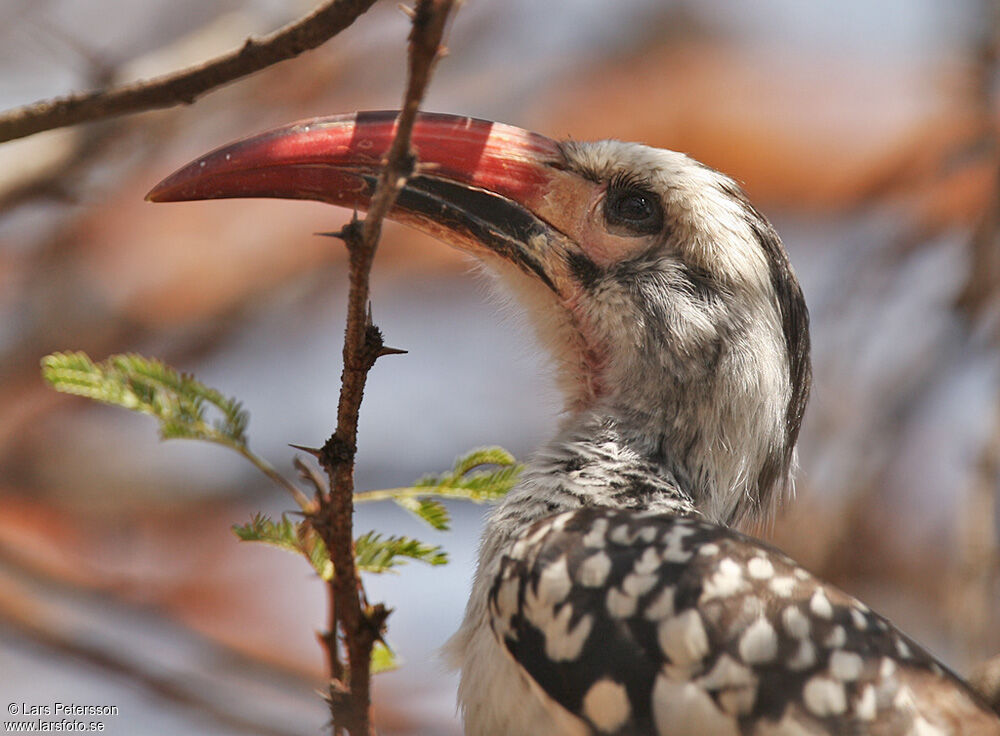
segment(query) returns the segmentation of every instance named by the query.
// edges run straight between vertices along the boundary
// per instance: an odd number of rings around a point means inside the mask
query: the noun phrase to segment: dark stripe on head
[[[602,269],[591,259],[581,251],[573,249],[566,256],[570,270],[574,277],[585,289],[589,290],[596,286],[603,273]]]
[[[783,466],[787,466],[798,437],[811,385],[810,340],[808,310],[800,286],[788,259],[787,253],[778,235],[770,223],[756,208],[735,184],[726,182],[721,189],[743,206],[747,223],[765,255],[769,266],[771,283],[776,295],[781,316],[791,383],[791,396],[786,414],[786,454],[781,463],[768,461],[761,473],[760,486],[762,491],[770,487]]]

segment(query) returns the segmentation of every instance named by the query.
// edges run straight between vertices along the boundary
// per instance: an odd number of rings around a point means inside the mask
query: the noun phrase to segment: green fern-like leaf
[[[114,355],[97,364],[81,351],[49,354],[42,361],[42,377],[58,391],[76,395],[153,416],[159,421],[159,432],[162,439],[197,439],[222,445],[238,452],[275,483],[289,491],[303,509],[310,509],[310,499],[295,485],[276,471],[267,461],[249,449],[246,432],[249,418],[241,403],[160,361],[133,354]]]
[[[523,468],[508,451],[498,447],[490,447],[477,449],[457,459],[451,471],[443,474],[426,476],[417,481],[413,487],[425,490],[431,495],[458,497],[478,502],[495,500],[505,495],[516,482]],[[498,466],[492,470],[476,470],[484,466]]]
[[[196,438],[223,444],[240,449],[246,448],[247,413],[238,401],[228,397],[160,361],[133,354],[114,355],[97,364],[82,352],[53,353],[42,360],[42,373],[45,380],[57,390],[154,416],[160,421],[160,433],[163,438]]]
[[[478,467],[486,465],[494,465],[504,467],[515,465],[516,461],[512,454],[500,447],[495,446],[475,449],[460,457],[455,462],[452,472],[457,477],[463,476]]]
[[[393,498],[397,504],[410,511],[436,529],[440,531],[447,531],[450,527],[450,515],[447,509],[440,501],[429,498],[421,498],[405,496]]]
[[[382,573],[389,571],[411,559],[434,565],[446,564],[448,560],[446,553],[439,546],[432,546],[409,537],[401,536],[390,536],[386,537],[371,531],[355,539],[355,555],[358,569],[365,572]]]
[[[277,523],[264,514],[256,513],[246,525],[233,525],[233,531],[241,541],[259,542],[270,545],[305,556],[317,574],[324,580],[332,580],[333,570],[328,551],[323,541],[305,521],[295,523],[284,514]]]
[[[523,468],[508,451],[498,447],[488,447],[475,450],[457,459],[451,471],[442,474],[425,476],[416,482],[413,486],[360,492],[354,495],[358,503],[391,499],[425,521],[436,529],[445,530],[450,527],[450,516],[445,506],[434,498],[460,498],[482,503],[498,499],[507,493],[515,484]],[[486,471],[483,466],[496,466]]]
[[[261,513],[255,513],[246,525],[233,525],[233,531],[241,541],[251,541],[269,544],[293,552],[302,552],[298,534],[294,523],[284,514],[279,522],[275,522],[269,517]]]

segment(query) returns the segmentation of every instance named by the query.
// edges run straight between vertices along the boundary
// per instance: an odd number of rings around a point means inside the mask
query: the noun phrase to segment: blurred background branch
[[[40,102],[0,113],[0,142],[10,141],[43,131],[121,115],[185,104],[191,105],[202,95],[216,88],[315,48],[348,27],[374,4],[375,0],[329,0],[304,17],[260,39],[248,38],[240,48],[201,64],[154,79]],[[111,77],[111,69],[104,75]]]

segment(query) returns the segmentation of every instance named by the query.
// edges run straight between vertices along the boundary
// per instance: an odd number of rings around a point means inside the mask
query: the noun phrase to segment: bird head
[[[423,231],[482,260],[519,298],[554,360],[569,417],[611,416],[630,432],[643,453],[667,466],[707,517],[726,523],[762,515],[789,485],[796,441],[810,383],[808,317],[802,294],[778,235],[731,179],[677,152],[617,141],[559,142],[515,127],[463,117],[424,113],[418,117],[411,142],[418,162],[388,217]],[[308,199],[366,209],[395,131],[396,112],[368,112],[303,121],[224,146],[180,169],[155,187],[147,198],[158,202],[243,197]]]

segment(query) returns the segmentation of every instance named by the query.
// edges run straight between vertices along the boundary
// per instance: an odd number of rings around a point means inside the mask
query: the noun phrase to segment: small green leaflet
[[[251,518],[250,522],[244,525],[235,525],[231,528],[241,541],[254,541],[272,545],[285,550],[301,554],[307,558],[319,577],[327,581],[333,578],[333,567],[325,543],[305,521],[295,523],[284,514],[279,522],[275,522],[264,514],[258,513]]]
[[[438,546],[432,546],[409,537],[401,536],[392,536],[384,537],[373,530],[355,539],[355,553],[358,569],[365,572],[382,573],[389,571],[398,566],[406,563],[408,559],[417,560],[433,565],[442,565],[448,562],[447,554]]]
[[[333,566],[324,543],[307,522],[294,522],[285,515],[277,522],[263,514],[257,513],[246,525],[233,525],[233,531],[241,541],[259,542],[304,555],[321,578],[328,581],[333,578]],[[412,559],[435,565],[447,564],[448,557],[441,547],[429,545],[413,538],[402,536],[383,536],[371,531],[355,539],[355,558],[358,569],[365,572],[384,573]]]
[[[370,668],[371,674],[378,674],[383,672],[397,670],[400,666],[400,662],[393,651],[382,641],[376,641],[373,646],[371,657],[371,663]]]
[[[267,461],[250,450],[246,434],[249,417],[239,401],[205,385],[190,375],[180,372],[161,361],[133,354],[114,355],[97,364],[83,352],[62,352],[49,355],[42,359],[42,377],[57,391],[72,394],[153,416],[158,420],[161,439],[181,438],[202,440],[225,446],[241,454],[276,484],[286,489],[305,510],[311,502],[300,489],[281,475]],[[215,415],[211,422],[207,414]]]
[[[426,476],[415,483],[414,488],[425,489],[432,495],[438,495],[463,498],[478,502],[492,501],[500,498],[506,494],[514,484],[523,468],[509,452],[499,447],[488,447],[476,449],[457,459],[451,471],[443,474]],[[499,466],[494,470],[475,470],[484,466]]]
[[[397,504],[410,511],[436,529],[442,531],[447,531],[450,527],[450,514],[444,505],[439,501],[432,499],[407,496],[400,496],[393,499]]]
[[[103,362],[95,363],[83,352],[65,352],[48,355],[42,361],[42,377],[58,391],[72,394],[154,416],[160,421],[161,438],[199,438],[232,446],[245,447],[248,417],[240,403],[201,383],[190,375],[179,372],[161,361],[132,354],[112,355]],[[214,409],[218,415],[211,421],[205,416],[208,409]]]
[[[500,498],[510,490],[516,482],[523,468],[508,451],[498,447],[478,448],[457,459],[451,471],[442,474],[425,476],[409,487],[361,492],[354,495],[357,502],[366,502],[391,499],[438,530],[447,530],[450,526],[450,516],[445,505],[434,498],[459,498],[476,502],[487,502]],[[485,466],[498,466],[491,470],[481,469]]]

